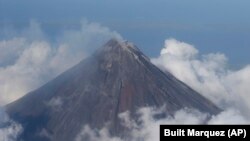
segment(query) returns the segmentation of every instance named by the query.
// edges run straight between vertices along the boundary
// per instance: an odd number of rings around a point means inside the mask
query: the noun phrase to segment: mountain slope
[[[145,106],[158,107],[165,105],[167,114],[171,115],[177,110],[185,107],[198,109],[198,110],[212,114],[217,114],[220,110],[213,104],[169,73],[164,73],[150,62],[148,58],[137,48],[132,44],[127,42],[123,42],[112,39],[90,57],[86,59],[35,91],[31,92],[22,98],[6,106],[7,111],[12,118],[22,123],[24,130],[21,138],[27,141],[73,141],[83,126],[87,124],[94,128],[102,128],[105,124],[109,123],[110,131],[112,135],[123,136],[125,130],[121,125],[118,116],[120,112],[131,111],[132,117],[136,118],[135,114],[138,109]]]

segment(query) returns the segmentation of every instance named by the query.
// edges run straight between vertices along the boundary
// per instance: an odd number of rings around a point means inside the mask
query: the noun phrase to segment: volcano
[[[150,62],[149,58],[142,53],[134,44],[126,41],[119,41],[115,39],[111,39],[104,46],[100,48],[91,56],[76,65],[41,87],[29,93],[20,99],[6,106],[6,110],[12,119],[21,123],[24,129],[20,136],[20,140],[29,141],[74,141],[84,125],[88,125],[94,129],[101,129],[106,123],[110,123],[109,129],[112,135],[122,137],[125,130],[122,126],[119,118],[119,114],[128,111],[131,113],[132,117],[136,118],[136,112],[139,108],[148,107],[161,108],[164,104],[165,110],[167,115],[171,115],[176,111],[183,108],[192,108],[214,115],[219,113],[221,110],[212,103],[168,72],[163,72]]]

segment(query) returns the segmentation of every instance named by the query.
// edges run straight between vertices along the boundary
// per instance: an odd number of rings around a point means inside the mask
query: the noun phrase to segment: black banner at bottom
[[[193,139],[201,141],[213,141],[220,140],[241,141],[245,141],[250,140],[250,125],[160,125],[160,141],[164,141],[184,139],[188,139],[189,140]]]

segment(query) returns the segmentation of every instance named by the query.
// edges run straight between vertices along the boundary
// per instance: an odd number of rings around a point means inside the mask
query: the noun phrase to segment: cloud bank
[[[239,115],[238,111],[232,109],[224,111],[218,115],[214,116],[210,118],[208,114],[200,112],[194,109],[187,109],[185,108],[175,112],[175,115],[160,119],[154,119],[155,115],[163,112],[159,109],[147,108],[142,108],[137,112],[140,116],[138,122],[134,121],[130,116],[129,112],[122,113],[119,117],[124,122],[123,126],[127,127],[129,132],[125,139],[117,137],[111,136],[109,132],[108,127],[105,127],[100,130],[92,129],[87,125],[83,127],[82,131],[76,137],[75,141],[83,141],[87,139],[91,141],[159,141],[159,125],[164,124],[234,124],[237,120],[238,124],[246,124],[250,121],[244,118],[244,117]]]
[[[123,39],[118,33],[117,33],[108,29],[107,27],[104,27],[97,23],[91,23],[85,20],[81,24],[81,28],[74,30],[65,30],[62,35],[58,37],[55,41],[48,40],[45,34],[40,27],[39,23],[32,21],[29,27],[25,29],[21,32],[8,39],[4,39],[0,40],[0,105],[3,105],[17,99],[32,90],[40,86],[77,63],[81,60],[85,58],[91,51],[101,46],[105,42],[111,38]]]
[[[225,110],[232,108],[235,110],[229,110],[231,112],[236,110],[246,117],[250,117],[249,115],[250,103],[249,105],[250,95],[250,64],[241,69],[237,70],[232,70],[227,67],[228,66],[227,57],[221,53],[199,54],[199,52],[194,46],[184,42],[178,41],[174,39],[166,39],[164,48],[161,51],[160,56],[152,59],[152,62],[164,71],[168,71],[180,80],[187,84],[194,89],[212,101],[220,107]]]

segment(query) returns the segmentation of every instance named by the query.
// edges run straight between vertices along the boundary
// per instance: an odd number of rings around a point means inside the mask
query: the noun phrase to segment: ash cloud
[[[83,20],[79,29],[62,31],[64,33],[54,41],[47,39],[46,36],[38,22],[31,21],[30,26],[19,33],[16,33],[7,39],[0,39],[0,101],[0,105],[4,105],[19,98],[30,91],[35,89],[69,68],[76,64],[83,59],[87,57],[89,53],[102,45],[111,38],[116,38],[122,40],[122,37],[118,33],[107,28],[97,23],[93,23]]]

